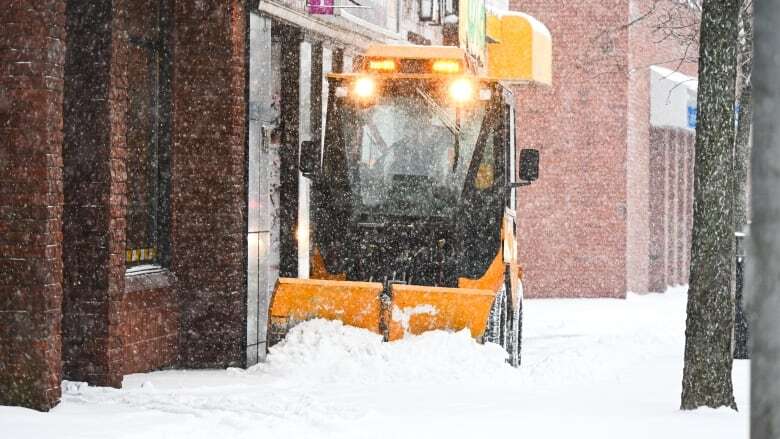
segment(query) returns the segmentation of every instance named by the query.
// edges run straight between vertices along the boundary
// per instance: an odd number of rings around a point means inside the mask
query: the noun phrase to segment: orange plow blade
[[[276,285],[270,308],[268,341],[270,347],[281,340],[293,326],[301,322],[316,318],[341,321],[347,325],[363,328],[382,335],[389,341],[397,340],[408,334],[418,334],[435,329],[457,331],[468,328],[474,338],[481,340],[485,332],[491,308],[495,299],[495,293],[485,289],[455,288],[393,284],[389,295],[383,301],[383,287],[382,283],[312,279],[280,278]]]
[[[269,346],[284,338],[288,330],[300,322],[316,318],[322,318],[330,320],[339,320],[348,325],[366,329],[380,334],[380,316],[381,312],[380,297],[383,287],[381,283],[287,278],[279,278],[272,299],[269,315]]]
[[[495,293],[488,290],[460,288],[448,288],[397,284],[392,286],[392,305],[388,341],[400,339],[407,333],[416,334],[437,329],[457,331],[468,328],[474,338],[481,339],[485,331],[490,310],[495,298]]]

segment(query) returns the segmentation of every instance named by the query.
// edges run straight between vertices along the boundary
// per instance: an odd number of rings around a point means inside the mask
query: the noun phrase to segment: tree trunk
[[[705,0],[702,9],[699,64],[698,113],[695,153],[694,184],[694,213],[692,237],[692,254],[687,312],[685,353],[682,388],[681,409],[692,409],[702,406],[716,407],[728,406],[736,409],[731,379],[732,361],[731,345],[734,314],[734,303],[732,293],[732,266],[735,254],[734,229],[734,177],[733,172],[734,118],[733,107],[735,96],[738,15],[740,0]]]
[[[740,15],[740,27],[744,36],[740,40],[738,62],[737,100],[739,109],[735,145],[735,222],[737,231],[742,231],[745,225],[749,222],[748,199],[748,171],[750,156],[750,147],[752,123],[752,88],[751,84],[752,62],[752,8],[745,8]]]
[[[752,65],[752,6],[744,4],[746,0],[742,0],[743,4],[740,16],[740,28],[741,36],[739,40],[738,63],[737,98],[738,117],[734,151],[735,197],[734,205],[735,213],[735,231],[743,232],[750,219],[749,205],[748,201],[749,193],[749,181],[748,172],[750,160],[752,121],[752,87],[751,83]],[[745,359],[749,358],[748,342],[749,334],[749,327],[744,310],[743,291],[738,287],[742,284],[737,278],[737,268],[735,263],[735,278],[737,286],[735,293],[736,306],[734,336],[734,358]],[[744,272],[740,272],[740,276],[744,276]]]
[[[752,222],[748,248],[750,257],[747,261],[746,296],[751,319],[751,437],[755,439],[774,438],[780,437],[780,332],[780,273],[776,263],[780,258],[780,198],[777,191],[780,186],[780,126],[778,119],[780,108],[780,35],[776,29],[780,21],[780,1],[761,1],[755,3],[755,34],[754,83],[755,97],[754,142],[751,173],[752,181]]]

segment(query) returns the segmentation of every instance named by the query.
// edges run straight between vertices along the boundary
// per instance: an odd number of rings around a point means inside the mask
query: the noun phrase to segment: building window
[[[169,109],[167,88],[168,80],[167,52],[163,32],[164,22],[161,18],[165,9],[163,2],[147,1],[146,9],[130,15],[130,33],[127,68],[128,82],[128,101],[126,117],[126,145],[127,149],[126,166],[127,175],[126,188],[127,201],[126,224],[126,264],[128,268],[143,265],[164,265],[167,248],[168,175]]]
[[[418,10],[418,17],[421,22],[430,22],[433,24],[444,24],[457,17],[459,2],[456,0],[418,0],[419,7]]]

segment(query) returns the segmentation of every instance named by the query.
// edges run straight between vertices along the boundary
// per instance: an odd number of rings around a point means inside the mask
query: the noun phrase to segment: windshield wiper
[[[416,91],[424,100],[429,107],[439,119],[451,132],[451,133],[457,137],[460,135],[460,129],[457,125],[456,121],[449,117],[446,111],[435,101],[433,97],[418,87],[416,87]]]
[[[416,92],[420,95],[432,111],[453,135],[455,139],[454,144],[454,148],[453,163],[451,171],[454,173],[457,168],[459,160],[459,147],[460,129],[458,126],[457,121],[450,118],[446,111],[435,101],[433,97],[418,87],[415,87]]]

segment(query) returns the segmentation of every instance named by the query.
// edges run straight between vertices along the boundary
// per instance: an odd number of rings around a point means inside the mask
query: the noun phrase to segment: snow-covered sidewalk
[[[65,383],[62,403],[48,414],[19,408],[0,407],[0,436],[10,438],[287,438],[466,438],[481,437],[584,438],[654,438],[697,437],[737,439],[748,435],[748,361],[734,362],[735,394],[740,411],[716,410],[678,411],[684,340],[685,293],[678,290],[661,295],[631,296],[626,300],[526,300],[521,369],[515,371],[504,364],[500,347],[476,344],[465,333],[434,332],[393,343],[382,343],[376,335],[334,322],[316,321],[299,326],[270,356],[268,362],[249,370],[169,371],[127,376],[121,390],[89,387],[80,383]]]

